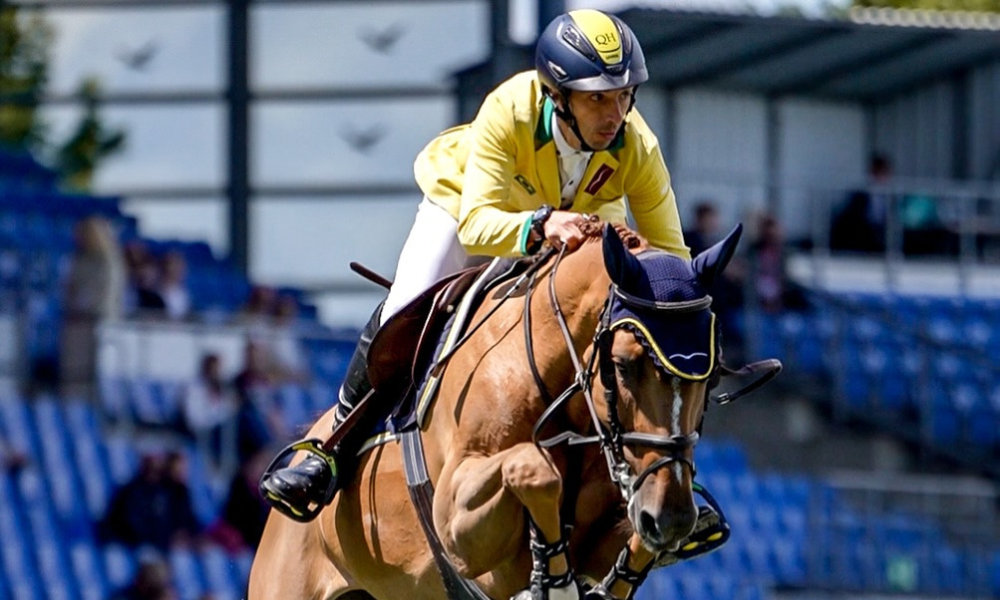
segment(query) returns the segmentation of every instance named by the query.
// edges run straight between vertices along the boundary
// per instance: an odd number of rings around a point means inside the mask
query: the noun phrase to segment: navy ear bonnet
[[[660,250],[648,250],[636,256],[639,268],[633,268],[620,283],[612,286],[609,310],[609,327],[612,331],[622,326],[632,331],[650,354],[657,365],[673,376],[695,381],[704,380],[712,374],[716,359],[715,317],[710,309],[712,298],[699,280],[690,261]]]

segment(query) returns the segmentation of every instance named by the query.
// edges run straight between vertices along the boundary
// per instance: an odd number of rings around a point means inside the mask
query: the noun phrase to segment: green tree
[[[84,104],[84,113],[75,131],[59,148],[56,158],[56,166],[63,179],[64,185],[73,190],[82,191],[90,189],[95,169],[102,159],[122,149],[125,141],[125,133],[121,130],[107,130],[99,117],[99,84],[96,78],[89,78],[82,83],[78,93]]]
[[[37,12],[26,19],[19,19],[18,8],[0,0],[0,143],[36,151],[41,151],[44,144],[44,126],[37,113],[47,80],[50,47],[53,33]]]
[[[81,84],[79,93],[84,109],[81,119],[68,138],[61,142],[52,141],[39,111],[48,81],[50,50],[54,37],[52,29],[45,21],[40,11],[32,10],[26,15],[6,0],[0,0],[0,145],[24,149],[38,156],[52,156],[63,185],[76,191],[85,191],[90,188],[95,170],[103,160],[124,147],[125,133],[119,130],[110,130],[104,125],[100,115],[99,93],[100,89],[96,78],[88,78]]]
[[[853,5],[860,7],[878,7],[910,9],[953,11],[1000,12],[1000,0],[853,0]]]

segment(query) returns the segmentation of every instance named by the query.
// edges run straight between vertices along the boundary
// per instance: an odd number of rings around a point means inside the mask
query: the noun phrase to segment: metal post
[[[537,33],[539,36],[548,24],[561,14],[565,12],[565,2],[562,0],[538,0],[538,12]]]
[[[249,0],[228,0],[229,9],[228,20],[228,78],[227,101],[229,132],[228,145],[228,209],[229,255],[234,265],[244,273],[249,272],[249,199],[250,195],[249,172],[249,104],[248,43]]]

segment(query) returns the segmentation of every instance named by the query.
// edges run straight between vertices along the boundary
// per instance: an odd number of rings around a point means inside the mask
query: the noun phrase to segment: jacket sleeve
[[[690,260],[690,250],[684,241],[675,196],[671,186],[670,177],[658,145],[654,145],[638,157],[637,173],[627,179],[633,183],[626,191],[629,207],[635,220],[638,231],[653,246]]]
[[[469,158],[466,166],[459,212],[458,237],[466,251],[472,255],[503,256],[521,256],[524,226],[532,212],[511,210],[508,200],[514,172],[517,142],[512,108],[506,104],[510,101],[490,95],[472,124]]]

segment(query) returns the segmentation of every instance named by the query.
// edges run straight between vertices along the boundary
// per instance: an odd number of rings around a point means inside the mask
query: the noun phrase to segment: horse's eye
[[[630,377],[634,371],[634,365],[632,361],[616,360],[613,361],[616,371],[619,376],[624,379]]]

